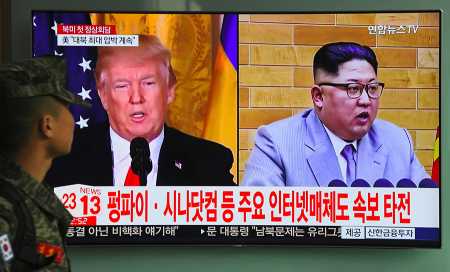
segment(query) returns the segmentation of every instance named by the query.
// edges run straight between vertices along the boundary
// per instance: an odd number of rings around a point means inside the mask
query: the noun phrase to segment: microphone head
[[[347,184],[341,180],[337,179],[335,179],[331,181],[328,185],[328,187],[347,187]]]
[[[399,180],[399,182],[398,182],[396,187],[399,188],[417,188],[416,184],[411,180],[406,178],[402,178],[404,179]]]
[[[150,154],[149,145],[146,139],[142,137],[137,137],[133,139],[132,140],[130,144],[130,155],[132,159],[136,157],[141,155],[143,156],[147,156],[147,158]]]
[[[428,178],[425,178],[420,182],[418,187],[421,188],[438,188],[438,186],[432,179]]]
[[[152,168],[152,163],[150,157],[150,152],[149,145],[146,139],[141,137],[136,137],[131,141],[130,146],[130,155],[132,160],[131,164],[131,168],[134,173],[140,175],[147,175],[151,172]]]
[[[387,188],[391,188],[395,186],[388,180],[384,178],[382,178],[378,179],[374,184],[373,187]]]
[[[363,179],[356,179],[351,185],[351,187],[371,187],[369,183]]]

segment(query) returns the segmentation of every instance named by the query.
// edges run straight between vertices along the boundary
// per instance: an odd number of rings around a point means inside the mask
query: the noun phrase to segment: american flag
[[[37,11],[32,13],[33,43],[33,57],[46,56],[53,55],[65,58],[67,67],[66,72],[66,86],[68,90],[88,101],[92,104],[92,109],[85,109],[79,106],[74,105],[70,108],[75,120],[77,129],[83,129],[95,123],[106,121],[107,116],[102,106],[96,90],[95,80],[93,71],[95,67],[96,59],[96,48],[92,47],[70,46],[57,46],[56,32],[58,24],[91,24],[89,14],[87,13],[73,13],[45,12]]]

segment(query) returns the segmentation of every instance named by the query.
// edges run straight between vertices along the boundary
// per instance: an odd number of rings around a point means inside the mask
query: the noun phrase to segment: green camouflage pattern
[[[0,182],[7,182],[16,187],[25,200],[25,203],[31,214],[34,224],[37,244],[42,243],[59,247],[65,252],[59,264],[53,262],[48,266],[36,271],[70,271],[70,267],[65,246],[64,237],[61,237],[58,226],[58,222],[66,227],[70,224],[72,217],[51,189],[40,183],[23,170],[22,168],[4,156],[0,154]],[[12,245],[15,238],[18,223],[11,203],[4,198],[0,197],[0,235],[7,234]]]
[[[53,96],[67,103],[80,105],[86,107],[92,106],[80,97],[72,93],[65,88],[66,80],[66,65],[63,58],[55,57],[38,57],[18,62],[0,65],[0,90],[6,98],[23,98],[41,96]]]

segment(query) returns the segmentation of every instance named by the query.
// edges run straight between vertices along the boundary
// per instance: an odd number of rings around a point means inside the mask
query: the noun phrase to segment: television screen
[[[32,11],[33,56],[56,55],[65,59],[67,88],[93,105],[90,109],[71,107],[76,127],[71,153],[56,160],[45,179],[74,217],[67,236],[70,244],[296,244],[440,247],[439,137],[440,89],[440,12],[400,12],[268,14],[123,13]]]

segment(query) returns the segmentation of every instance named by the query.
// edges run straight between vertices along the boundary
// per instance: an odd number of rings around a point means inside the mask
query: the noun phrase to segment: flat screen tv
[[[67,237],[70,244],[277,244],[349,246],[441,247],[440,216],[439,143],[440,113],[440,11],[246,14],[230,13],[143,13],[34,10],[31,15],[33,57],[52,55],[65,59],[67,88],[93,105],[90,109],[71,107],[76,127],[71,153],[54,161],[46,179],[74,218]]]

